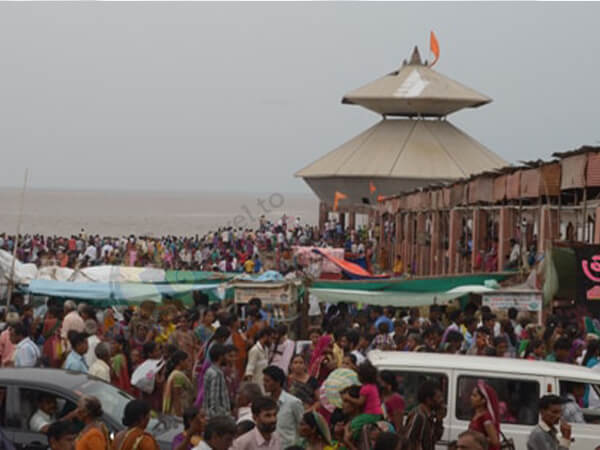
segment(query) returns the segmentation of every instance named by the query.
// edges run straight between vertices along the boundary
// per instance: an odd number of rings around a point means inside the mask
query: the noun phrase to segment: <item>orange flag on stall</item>
[[[333,211],[337,211],[338,207],[338,203],[339,201],[347,198],[347,195],[338,191],[336,191],[334,197]]]
[[[371,194],[373,194],[376,190],[376,188],[372,181],[370,181],[369,184],[369,189]]]
[[[433,31],[431,31],[430,34],[430,49],[434,56],[433,62],[428,66],[432,68],[434,64],[438,61],[440,53],[439,44],[435,35]]]

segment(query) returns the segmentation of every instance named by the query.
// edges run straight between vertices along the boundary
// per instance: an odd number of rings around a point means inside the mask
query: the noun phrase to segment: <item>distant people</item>
[[[527,443],[527,450],[569,450],[571,443],[571,427],[567,422],[561,421],[562,408],[565,401],[561,397],[554,395],[546,395],[540,399],[538,404],[539,408],[540,420],[538,424],[531,430]],[[561,436],[558,435],[559,430],[555,427],[560,423],[559,427]]]

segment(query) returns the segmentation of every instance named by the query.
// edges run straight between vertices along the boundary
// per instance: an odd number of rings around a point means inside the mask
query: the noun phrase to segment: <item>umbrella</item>
[[[326,402],[335,407],[341,408],[342,404],[342,400],[339,392],[348,387],[355,385],[360,385],[357,374],[352,370],[344,368],[339,368],[330,373],[326,380],[324,381],[321,392],[321,396],[325,398]]]

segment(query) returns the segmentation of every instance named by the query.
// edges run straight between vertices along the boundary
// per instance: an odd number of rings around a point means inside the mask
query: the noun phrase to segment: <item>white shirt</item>
[[[15,349],[14,356],[14,361],[15,367],[35,367],[40,357],[40,350],[30,338],[26,337],[20,341],[17,345]]]
[[[84,356],[88,367],[90,367],[94,364],[97,359],[95,352],[96,346],[102,341],[96,335],[92,335],[87,338],[88,344],[88,350]]]
[[[251,381],[258,384],[264,393],[263,378],[263,371],[268,365],[268,351],[264,348],[260,342],[257,342],[250,350],[248,354],[248,361],[246,368],[245,375],[252,377]]]
[[[40,432],[43,427],[52,423],[56,420],[55,418],[41,410],[42,409],[38,409],[31,418],[29,422],[29,428],[31,431]]]
[[[95,246],[91,245],[89,245],[85,251],[84,255],[88,257],[89,259],[93,261],[97,259],[97,250]]]
[[[113,247],[109,244],[105,244],[101,249],[101,257],[103,258],[105,257],[113,251]]]
[[[87,374],[95,376],[109,383],[111,382],[110,373],[110,368],[107,363],[100,359],[96,359],[96,361],[90,367]]]
[[[247,406],[243,407],[239,407],[238,412],[238,416],[237,421],[238,425],[241,422],[245,421],[249,421],[254,422],[253,414],[252,413],[251,408],[250,406]]]

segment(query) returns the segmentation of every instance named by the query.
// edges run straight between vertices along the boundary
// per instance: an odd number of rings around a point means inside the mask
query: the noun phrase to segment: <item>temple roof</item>
[[[420,54],[416,46],[409,62],[405,61],[401,68],[346,94],[342,99],[342,103],[359,105],[383,115],[396,116],[445,116],[451,113],[467,107],[476,107],[489,103],[492,99],[437,72],[421,61]]]

